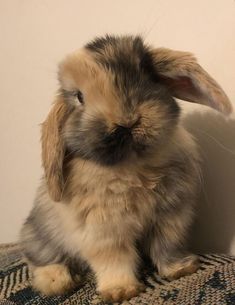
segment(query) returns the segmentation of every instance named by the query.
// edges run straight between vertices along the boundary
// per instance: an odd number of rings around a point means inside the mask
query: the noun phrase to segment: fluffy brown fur
[[[173,279],[194,272],[198,268],[197,257],[187,252],[187,234],[193,218],[199,182],[200,163],[196,145],[192,137],[179,123],[179,108],[173,96],[185,97],[196,102],[207,103],[224,112],[230,112],[230,105],[224,92],[202,69],[190,54],[162,49],[153,49],[144,45],[140,37],[118,37],[108,36],[94,41],[81,50],[69,56],[60,64],[59,75],[61,86],[54,105],[42,127],[42,156],[45,173],[32,210],[21,231],[21,237],[24,253],[30,263],[34,277],[33,284],[36,290],[49,295],[63,293],[76,286],[76,280],[88,266],[95,272],[98,290],[105,300],[118,301],[137,295],[145,287],[138,279],[137,271],[143,254],[148,255],[158,270],[161,276]]]

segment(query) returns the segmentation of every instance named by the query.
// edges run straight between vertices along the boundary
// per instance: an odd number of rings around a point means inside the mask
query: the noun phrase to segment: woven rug
[[[201,267],[196,273],[171,282],[160,278],[156,272],[147,268],[144,272],[145,276],[146,292],[128,301],[123,302],[122,305],[134,305],[138,304],[155,305],[161,304],[168,305],[222,305],[226,304],[231,305],[235,305],[235,258],[230,256],[212,254],[214,255],[200,255]],[[95,282],[92,274],[87,274],[85,281],[77,290],[72,292],[68,295],[55,297],[48,297],[42,296],[31,289],[30,285],[31,281],[27,266],[21,256],[19,246],[14,244],[0,246],[0,305],[73,305],[77,304],[88,305],[103,305],[105,304],[96,293],[95,288]]]

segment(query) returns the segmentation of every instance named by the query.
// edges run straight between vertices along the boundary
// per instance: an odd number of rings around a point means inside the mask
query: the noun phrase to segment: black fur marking
[[[101,160],[107,165],[112,165],[124,159],[130,150],[131,145],[132,141],[131,129],[126,127],[120,126],[118,126],[115,131],[106,137],[103,142],[106,148],[103,152],[99,152],[99,156],[100,154],[102,156]]]
[[[93,122],[95,123],[97,132],[95,140],[91,133],[87,134],[86,139],[82,138],[82,133],[74,131],[77,136],[72,135],[71,142],[68,142],[68,146],[71,147],[71,151],[74,151],[73,156],[77,156],[81,157],[85,159],[90,159],[105,165],[113,165],[123,160],[126,156],[130,150],[132,143],[131,129],[122,126],[118,126],[112,133],[107,133],[105,126],[97,122]],[[69,155],[70,153],[69,149],[68,151]]]

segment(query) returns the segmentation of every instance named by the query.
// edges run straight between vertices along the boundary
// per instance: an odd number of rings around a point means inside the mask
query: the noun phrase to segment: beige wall
[[[94,1],[88,0],[0,0],[0,135],[1,139],[0,178],[0,242],[7,242],[16,240],[20,226],[29,211],[41,173],[40,162],[39,125],[45,117],[52,101],[57,84],[56,77],[56,64],[65,54],[81,46],[96,35],[107,33],[140,33],[144,35],[147,41],[158,46],[162,46],[194,52],[202,64],[218,81],[223,87],[231,99],[235,102],[235,0],[199,0],[195,1],[183,0],[147,0],[143,1],[131,0],[121,0],[117,1],[105,0]],[[208,238],[211,249],[219,250],[220,241],[214,239],[218,234],[216,226],[212,226],[207,221],[211,216],[204,214],[199,233]],[[220,220],[221,240],[225,234],[233,234],[234,228],[232,224],[224,230],[223,223],[228,221],[226,215]],[[232,203],[227,210],[228,214],[235,213]],[[227,156],[233,156],[228,150],[223,150]],[[227,138],[226,147],[230,145],[232,140]],[[214,121],[214,132],[218,126]],[[215,150],[220,146],[214,142]],[[229,133],[231,129],[227,128],[225,133]],[[223,133],[219,140],[223,142]],[[203,245],[208,244],[205,239]],[[212,136],[217,137],[217,132]],[[234,151],[234,146],[229,149]]]

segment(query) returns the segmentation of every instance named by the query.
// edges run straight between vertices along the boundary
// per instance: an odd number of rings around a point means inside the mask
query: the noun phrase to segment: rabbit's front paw
[[[36,267],[33,271],[33,286],[36,290],[45,295],[59,295],[63,294],[67,292],[75,287],[75,283],[72,278],[66,266],[59,264],[51,264],[53,265],[49,265],[40,267]]]

